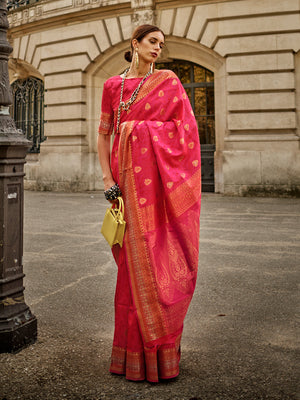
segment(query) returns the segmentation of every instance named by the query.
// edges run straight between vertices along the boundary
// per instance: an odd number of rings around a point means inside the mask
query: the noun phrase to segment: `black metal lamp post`
[[[12,50],[7,40],[6,33],[8,28],[6,0],[0,0],[0,352],[16,352],[34,342],[37,337],[37,319],[31,312],[24,299],[23,272],[22,260],[23,256],[23,211],[24,195],[23,184],[25,156],[31,144],[20,131],[16,129],[15,124],[9,114],[9,107],[12,103],[12,99],[8,71],[8,57]]]

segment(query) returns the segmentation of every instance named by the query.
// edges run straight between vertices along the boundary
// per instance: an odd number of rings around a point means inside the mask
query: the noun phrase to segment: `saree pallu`
[[[170,71],[165,70],[156,72],[146,80],[130,110],[122,112],[119,134],[115,136],[111,158],[111,165],[114,178],[119,184],[122,191],[125,205],[125,217],[127,225],[123,248],[114,245],[113,252],[118,268],[118,275],[115,300],[115,330],[110,370],[114,373],[125,374],[127,379],[157,382],[159,378],[166,379],[177,376],[179,372],[180,344],[184,319],[195,288],[198,263],[200,203],[201,193],[201,174],[200,147],[197,126],[190,103],[182,86],[176,75]],[[109,119],[103,118],[102,124],[110,125]],[[114,119],[116,118],[116,105],[113,105]],[[112,93],[113,98],[118,96]]]

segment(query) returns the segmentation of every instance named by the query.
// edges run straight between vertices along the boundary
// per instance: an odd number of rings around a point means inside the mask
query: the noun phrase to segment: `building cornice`
[[[10,28],[9,33],[16,37],[33,32],[45,30],[45,22],[48,28],[52,28],[88,21],[106,18],[131,14],[133,12],[130,1],[124,0],[112,0],[108,1],[102,0],[52,0],[50,1],[43,1],[17,9],[13,10],[8,13],[8,17]]]
[[[186,7],[190,6],[201,5],[206,5],[222,3],[230,2],[234,1],[239,2],[245,0],[188,0],[183,2],[182,0],[157,0],[155,1],[156,9],[161,9],[174,8],[186,6]]]

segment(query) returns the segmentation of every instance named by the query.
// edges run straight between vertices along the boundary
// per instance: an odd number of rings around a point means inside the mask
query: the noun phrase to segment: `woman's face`
[[[156,61],[162,50],[164,43],[164,38],[163,34],[159,31],[155,31],[148,34],[139,42],[137,40],[133,41],[134,49],[138,49],[139,56],[144,62],[149,63],[157,62]]]

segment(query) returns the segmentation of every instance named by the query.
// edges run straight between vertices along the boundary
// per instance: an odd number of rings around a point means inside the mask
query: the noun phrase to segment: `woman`
[[[115,330],[111,360],[110,373],[125,374],[129,380],[147,380],[151,382],[176,377],[179,373],[180,343],[184,319],[195,288],[198,260],[199,225],[201,186],[200,148],[196,122],[187,96],[177,76],[169,70],[154,70],[153,66],[163,47],[165,37],[160,29],[151,25],[142,25],[133,32],[130,52],[125,53],[125,58],[132,63],[123,75],[110,78],[104,84],[98,140],[98,151],[103,177],[106,198],[112,202],[122,193],[125,205],[126,230],[123,248],[116,244],[112,249],[118,268],[118,274],[115,301]],[[115,136],[112,150],[110,154],[110,136],[114,132]]]

